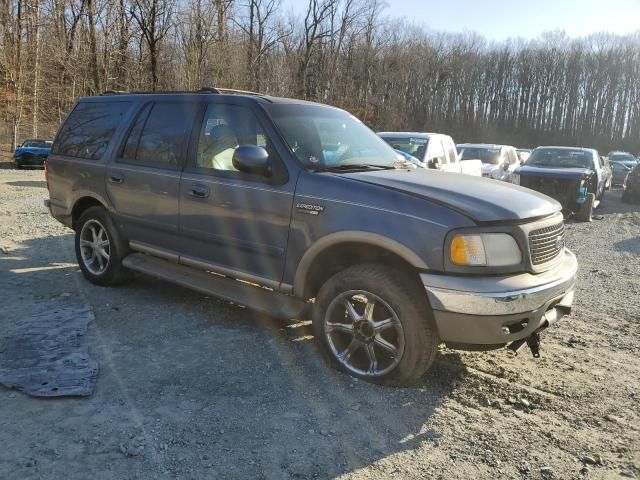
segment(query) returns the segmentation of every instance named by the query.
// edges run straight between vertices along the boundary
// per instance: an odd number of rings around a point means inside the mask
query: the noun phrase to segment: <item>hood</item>
[[[547,196],[538,192],[511,184],[458,173],[451,173],[434,170],[419,169],[414,171],[398,170],[389,170],[336,174],[342,177],[356,181],[368,183],[420,197],[447,206],[464,214],[479,223],[491,222],[520,221],[527,219],[545,217],[560,211],[561,207],[559,203]]]
[[[48,155],[50,152],[50,148],[40,147],[19,147],[15,149],[14,155],[29,153],[39,155]]]
[[[594,174],[592,170],[584,168],[568,168],[564,169],[560,168],[547,168],[524,165],[526,166],[519,167],[516,171],[521,177],[532,176],[555,178],[574,179],[585,179]]]

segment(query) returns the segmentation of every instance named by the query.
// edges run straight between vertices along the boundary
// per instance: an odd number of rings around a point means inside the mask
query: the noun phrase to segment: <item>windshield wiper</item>
[[[368,170],[384,170],[395,169],[395,166],[389,166],[366,164],[345,164],[343,165],[338,165],[325,167],[316,169],[319,171],[345,172],[351,171]]]

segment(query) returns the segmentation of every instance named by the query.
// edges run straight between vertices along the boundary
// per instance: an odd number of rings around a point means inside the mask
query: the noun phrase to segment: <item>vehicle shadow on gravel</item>
[[[90,430],[100,424],[101,454],[83,456],[87,471],[99,471],[99,462],[107,462],[116,479],[134,469],[143,479],[151,466],[161,464],[161,471],[169,477],[217,478],[333,478],[377,463],[383,477],[396,473],[397,460],[386,463],[385,458],[420,448],[437,448],[445,425],[438,418],[438,410],[467,374],[458,354],[443,350],[430,373],[414,388],[388,388],[359,381],[328,367],[315,347],[308,321],[278,321],[226,302],[141,275],[122,287],[107,288],[94,286],[83,279],[76,266],[70,266],[73,236],[37,238],[0,257],[0,288],[6,291],[22,291],[26,294],[9,302],[16,314],[22,302],[38,297],[91,304],[95,318],[90,328],[89,349],[101,366],[95,395],[87,400],[62,400],[47,403],[24,398],[21,409],[38,402],[38,415],[33,417],[21,412],[12,412],[26,432],[43,421],[60,422],[65,419],[64,436],[91,436]],[[120,445],[137,435],[145,436],[144,447],[134,459],[120,453]],[[47,443],[61,441],[51,432],[43,434]],[[62,468],[42,458],[42,467]]]

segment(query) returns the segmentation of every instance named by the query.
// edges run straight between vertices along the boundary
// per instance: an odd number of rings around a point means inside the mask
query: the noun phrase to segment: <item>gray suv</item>
[[[313,318],[314,336],[331,363],[349,374],[373,382],[396,385],[412,385],[433,363],[439,343],[463,349],[490,349],[509,345],[516,351],[528,344],[537,355],[539,332],[571,310],[577,264],[575,256],[564,246],[561,206],[539,192],[480,178],[423,169],[408,169],[392,148],[349,113],[323,105],[259,95],[241,95],[213,89],[203,93],[119,94],[82,98],[73,108],[58,133],[47,163],[48,207],[54,217],[74,230],[77,260],[86,279],[98,285],[113,285],[126,279],[134,270],[221,297],[280,318]]]

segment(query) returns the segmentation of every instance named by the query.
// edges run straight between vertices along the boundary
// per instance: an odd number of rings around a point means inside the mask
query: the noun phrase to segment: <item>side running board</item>
[[[221,298],[236,303],[277,318],[288,319],[305,319],[310,318],[310,305],[297,298],[222,276],[178,264],[142,253],[132,253],[123,259],[123,265],[127,268],[207,294]]]

